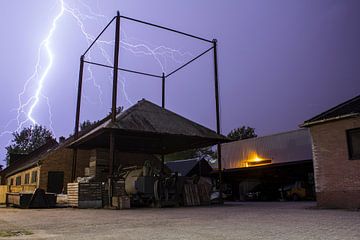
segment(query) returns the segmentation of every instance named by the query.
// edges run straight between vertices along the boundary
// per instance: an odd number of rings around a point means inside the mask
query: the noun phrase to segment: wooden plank
[[[0,204],[5,204],[6,202],[6,194],[9,190],[9,187],[6,185],[0,185]]]

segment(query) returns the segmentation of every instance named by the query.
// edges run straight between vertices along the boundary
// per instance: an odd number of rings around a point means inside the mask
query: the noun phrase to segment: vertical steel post
[[[162,73],[162,107],[164,110],[165,106],[165,75],[166,74]]]
[[[213,39],[213,46],[214,52],[213,50],[214,56],[214,66],[215,94],[216,115],[216,130],[218,134],[221,134],[220,119],[220,115],[219,96],[219,92],[218,73],[217,52],[217,40]],[[219,187],[220,199],[222,199],[222,172],[221,153],[221,144],[217,144],[217,151],[218,151],[217,155],[219,174]]]
[[[117,13],[116,19],[115,34],[115,38],[114,55],[113,78],[112,104],[111,119],[112,123],[116,121],[117,109],[117,94],[118,72],[119,51],[120,39],[120,14],[118,10]],[[112,205],[112,184],[113,168],[115,160],[115,138],[114,134],[110,129],[110,136],[109,143],[110,143],[109,150],[109,189],[108,187],[109,203],[111,207]]]
[[[118,73],[118,67],[119,55],[120,35],[120,14],[118,10],[116,18],[115,41],[114,54],[113,82],[112,101],[112,122],[115,122],[116,120],[117,106],[117,93]]]
[[[74,139],[78,139],[78,135],[80,120],[81,98],[82,90],[83,75],[84,63],[84,56],[83,54],[80,58],[80,65],[79,72],[78,87],[77,102],[76,111],[75,122],[74,135]],[[72,171],[71,180],[74,181],[76,176],[77,153],[77,149],[76,146],[73,150],[73,154]]]
[[[111,118],[112,122],[116,122],[117,108],[117,94],[118,72],[119,51],[120,39],[120,14],[118,10],[116,18],[115,40],[114,55],[113,82],[112,103],[112,116]],[[109,161],[109,175],[111,176],[113,173],[113,166],[115,159],[115,138],[112,132],[110,132],[110,136]]]

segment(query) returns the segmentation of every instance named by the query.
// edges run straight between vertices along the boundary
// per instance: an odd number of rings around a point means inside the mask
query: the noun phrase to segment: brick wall
[[[348,153],[348,149],[346,135],[346,129],[360,128],[360,118],[348,118],[342,120],[329,122],[322,124],[312,126],[310,129],[312,139],[313,157],[317,200],[319,207],[340,208],[360,208],[360,160],[349,160]]]
[[[47,190],[48,178],[48,171],[60,171],[64,172],[64,186],[66,192],[66,187],[67,183],[71,182],[72,167],[73,153],[73,149],[63,148],[59,148],[51,153],[47,156],[46,156],[41,165],[40,178],[40,188]],[[78,150],[77,164],[76,171],[76,177],[80,176],[84,176],[84,168],[89,165],[90,151],[84,150]]]

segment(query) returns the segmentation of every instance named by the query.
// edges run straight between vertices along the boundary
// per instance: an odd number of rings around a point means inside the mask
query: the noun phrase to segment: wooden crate
[[[29,193],[30,193],[34,192],[37,186],[35,185],[19,185],[17,186],[10,186],[9,188],[9,192],[16,193],[24,192]]]
[[[0,204],[6,204],[6,193],[8,192],[9,188],[7,185],[0,185]]]
[[[116,196],[112,197],[112,206],[122,210],[123,209],[130,209],[130,197],[126,196]]]
[[[93,182],[91,183],[68,183],[67,188],[68,186],[68,202],[69,206],[81,208],[101,208],[102,206],[102,183],[100,182]]]

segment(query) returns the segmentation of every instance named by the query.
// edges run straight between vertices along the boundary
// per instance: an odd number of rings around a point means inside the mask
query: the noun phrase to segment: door
[[[49,171],[48,174],[48,179],[47,192],[54,193],[61,193],[63,189],[64,173],[65,172],[55,171]]]

